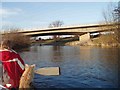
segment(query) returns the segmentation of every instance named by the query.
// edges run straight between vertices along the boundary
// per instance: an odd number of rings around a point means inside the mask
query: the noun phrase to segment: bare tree
[[[29,47],[31,43],[30,38],[31,37],[26,36],[21,33],[17,32],[21,30],[22,29],[16,28],[9,28],[9,32],[7,31],[6,30],[2,36],[1,35],[1,40],[4,39],[10,40],[12,43],[12,49],[17,50],[15,51],[20,50],[23,48]]]
[[[116,20],[119,24],[120,22],[120,2],[118,2],[118,8],[117,6],[114,10],[115,18],[115,22]]]
[[[55,21],[51,23],[50,23],[48,27],[51,28],[56,27],[60,27],[64,24],[63,21],[62,21],[59,20]],[[53,38],[56,39],[60,37],[60,35],[54,35]]]
[[[51,28],[55,27],[59,27],[63,25],[64,24],[63,21],[58,20],[56,21],[55,21],[49,24],[50,29]]]
[[[120,43],[120,2],[118,2],[118,8],[117,6],[114,10],[114,17],[115,15],[114,21],[117,25],[116,34],[118,42]]]
[[[106,24],[110,24],[114,22],[114,15],[113,11],[115,8],[115,6],[111,3],[110,3],[107,8],[103,11],[103,15],[104,21]]]
[[[115,26],[115,32],[114,30],[115,35],[115,39],[119,42],[120,42],[120,31],[119,27],[120,15],[120,9],[119,5],[118,6],[114,6],[113,3],[110,3],[107,9],[103,11],[103,15],[105,22],[105,24],[112,24],[113,26],[114,28]],[[119,4],[120,2],[117,3]]]

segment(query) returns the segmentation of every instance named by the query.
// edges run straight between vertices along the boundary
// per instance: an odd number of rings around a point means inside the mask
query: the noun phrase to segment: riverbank
[[[120,47],[120,42],[119,44],[117,40],[116,40],[114,35],[110,34],[106,35],[102,35],[98,37],[94,38],[92,38],[89,40],[85,42],[80,42],[78,37],[74,37],[64,38],[60,38],[55,40],[51,39],[38,41],[33,42],[33,46],[34,44],[38,45],[43,46],[41,45],[46,45],[61,46],[91,46],[95,47],[93,46],[102,47]]]
[[[100,37],[94,38],[83,43],[78,42],[80,41],[73,42],[69,42],[65,45],[76,46],[91,46],[104,47],[120,47],[120,42],[119,44],[117,40],[116,40],[114,35],[108,34],[110,35],[101,35]]]

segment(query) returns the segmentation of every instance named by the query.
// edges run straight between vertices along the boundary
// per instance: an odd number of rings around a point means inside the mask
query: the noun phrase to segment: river
[[[65,46],[31,46],[29,49],[20,53],[21,57],[25,60],[25,63],[32,64],[36,64],[36,69],[43,67],[51,67],[55,66],[60,67],[61,73],[61,75],[57,76],[44,76],[36,74],[35,75],[33,83],[34,83],[35,87],[40,88],[117,88],[118,86],[119,81],[118,80],[118,59],[120,59],[118,53],[120,50],[120,49],[116,48],[109,48],[91,47],[83,47]]]

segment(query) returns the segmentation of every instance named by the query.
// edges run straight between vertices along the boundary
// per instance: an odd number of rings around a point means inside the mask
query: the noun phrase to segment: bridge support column
[[[79,37],[79,41],[81,42],[85,42],[89,40],[90,38],[90,33],[85,33],[87,34],[84,34],[80,36]]]

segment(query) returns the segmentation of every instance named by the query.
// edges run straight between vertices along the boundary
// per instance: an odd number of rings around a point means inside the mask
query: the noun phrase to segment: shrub
[[[4,36],[3,34],[2,39],[6,39],[11,41],[12,45],[12,49],[17,50],[18,50],[29,47],[31,43],[30,38],[30,37],[24,35],[18,32],[20,30],[18,29],[11,29],[10,32],[4,32]]]

